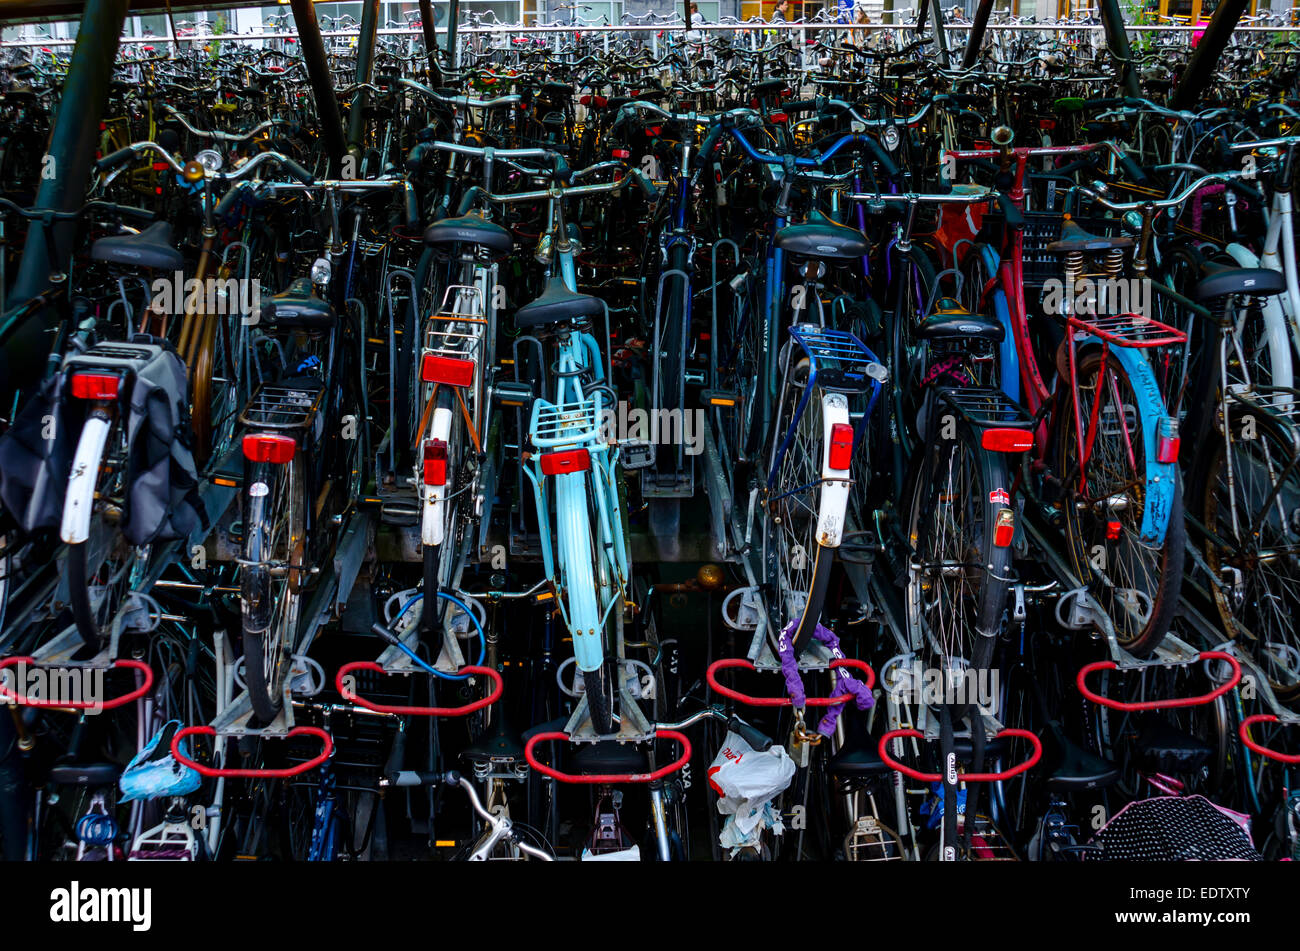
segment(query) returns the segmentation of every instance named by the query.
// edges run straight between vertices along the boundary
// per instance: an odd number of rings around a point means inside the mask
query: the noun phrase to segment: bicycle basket
[[[1114,816],[1091,840],[1091,844],[1101,846],[1100,852],[1084,856],[1093,860],[1116,861],[1183,861],[1262,860],[1248,833],[1234,816],[1201,795],[1177,797],[1158,797],[1131,803]]]

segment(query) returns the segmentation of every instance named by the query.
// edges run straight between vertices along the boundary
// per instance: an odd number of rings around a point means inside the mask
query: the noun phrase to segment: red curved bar
[[[1115,700],[1093,693],[1085,683],[1086,677],[1096,671],[1106,669],[1119,669],[1114,661],[1102,661],[1091,663],[1082,668],[1076,678],[1076,686],[1084,697],[1102,706],[1126,712],[1132,712],[1195,706],[1209,703],[1231,690],[1240,682],[1242,674],[1239,663],[1231,654],[1218,651],[1201,652],[1193,663],[1208,659],[1222,660],[1228,662],[1233,671],[1229,681],[1205,695],[1197,697],[1176,698],[1128,703]]]
[[[1254,723],[1271,722],[1279,722],[1278,716],[1271,714],[1257,714],[1246,718],[1239,726],[1239,735],[1241,740],[1246,747],[1266,758],[1292,765],[1300,764],[1300,754],[1286,754],[1275,751],[1261,745],[1252,739],[1249,734],[1250,728]]]
[[[682,755],[675,761],[650,773],[632,774],[613,774],[573,775],[560,772],[536,759],[534,749],[538,743],[562,740],[569,741],[569,735],[561,731],[553,731],[536,734],[527,741],[524,752],[526,761],[535,771],[564,783],[576,784],[621,783],[646,783],[656,781],[681,769],[689,760],[692,754],[692,747],[687,737],[677,730],[656,730],[656,738],[674,740],[682,746]]]
[[[710,687],[721,695],[749,706],[768,707],[792,706],[793,700],[788,697],[776,697],[762,698],[746,695],[718,683],[714,672],[720,670],[734,668],[756,669],[750,661],[742,658],[725,658],[713,662],[706,671],[706,678]],[[843,658],[831,661],[830,669],[847,667],[863,672],[868,690],[873,688],[876,680],[875,673],[865,661],[857,659]],[[852,702],[854,698],[852,694],[846,694],[829,698],[806,698],[806,707],[825,707]]]
[[[990,773],[967,773],[959,774],[959,780],[963,782],[990,782],[1006,780],[1026,771],[1038,763],[1042,754],[1042,744],[1033,732],[1017,728],[1005,728],[994,737],[1018,737],[1028,740],[1033,748],[1033,752],[1028,760],[1002,772]],[[891,740],[902,737],[912,737],[924,739],[924,733],[915,729],[899,729],[888,732],[882,736],[878,746],[878,753],[890,768],[918,781],[927,782],[943,782],[943,776],[938,773],[930,774],[922,773],[894,760],[890,755],[887,747]]]
[[[312,726],[296,726],[284,735],[285,740],[300,735],[313,735],[322,738],[324,746],[323,752],[316,758],[295,766],[281,769],[237,768],[219,768],[203,765],[187,758],[179,751],[179,742],[188,735],[216,735],[215,728],[206,726],[185,727],[174,734],[171,743],[171,752],[175,760],[206,777],[287,778],[301,774],[325,762],[333,752],[333,743],[330,734],[321,728]]]
[[[347,664],[340,668],[336,676],[335,685],[344,699],[376,712],[403,715],[438,716],[456,717],[468,715],[495,703],[503,694],[503,681],[497,670],[473,665],[462,667],[458,673],[486,676],[494,682],[494,689],[488,696],[461,707],[433,707],[402,705],[383,705],[365,699],[346,688],[343,682],[345,675],[356,670],[368,670],[383,674],[385,669],[373,661],[360,661]]]
[[[101,703],[92,701],[60,702],[41,700],[32,700],[7,692],[0,678],[0,700],[19,705],[40,708],[84,709],[97,708],[101,710],[113,709],[134,701],[148,693],[153,686],[154,676],[152,669],[146,662],[131,659],[119,659],[114,662],[113,669],[129,668],[141,671],[144,675],[144,684],[124,695]],[[54,669],[54,667],[39,665],[31,656],[16,656],[0,660],[0,670],[22,663],[43,669]],[[67,665],[60,669],[96,669],[75,665]]]

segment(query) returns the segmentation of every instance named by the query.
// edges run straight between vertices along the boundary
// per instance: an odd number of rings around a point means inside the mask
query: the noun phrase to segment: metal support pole
[[[1249,5],[1249,0],[1223,0],[1215,11],[1192,55],[1179,82],[1170,99],[1171,108],[1184,110],[1193,108],[1203,92],[1212,81],[1217,64],[1239,21]]]
[[[940,0],[929,0],[930,13],[933,17],[933,29],[941,64],[946,69],[950,64],[950,59],[942,9]]]
[[[99,123],[106,109],[118,45],[128,7],[128,0],[87,0],[41,170],[41,179],[34,206],[61,212],[77,211],[84,201],[86,185],[99,147]],[[52,286],[63,273],[79,223],[69,220],[55,223],[31,222],[10,300],[16,307],[0,319],[0,390],[9,392],[39,379],[53,342],[50,333],[58,316],[45,310],[23,319],[21,307]],[[47,229],[52,229],[52,241],[47,240]],[[52,243],[55,257],[49,256]]]
[[[315,14],[312,0],[289,0],[298,34],[298,39],[314,95],[322,140],[330,160],[329,174],[336,179],[341,173],[342,159],[347,149],[341,118],[323,40]]]
[[[419,6],[423,36],[429,65],[429,80],[436,87],[442,84],[442,71],[439,61],[438,46],[435,27],[432,0],[419,0]]]
[[[355,78],[357,85],[371,82],[379,11],[379,0],[368,0],[363,6],[357,45],[357,61]],[[365,129],[364,114],[368,98],[368,90],[361,88],[354,93],[350,108],[348,128],[348,150],[358,156],[358,167]]]
[[[1118,60],[1117,64],[1122,86],[1126,95],[1136,97],[1141,95],[1136,72],[1131,65],[1132,52],[1118,0],[1099,0],[1099,9],[1107,40],[1107,48]]]
[[[993,7],[994,0],[979,0],[973,19],[962,64],[963,69],[971,67],[977,59],[986,30],[988,20]]]
[[[450,69],[456,70],[458,65],[457,48],[457,30],[460,8],[460,0],[449,0],[447,44],[447,61]]]

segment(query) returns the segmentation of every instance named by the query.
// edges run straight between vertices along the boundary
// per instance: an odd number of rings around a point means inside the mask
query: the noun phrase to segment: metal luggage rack
[[[967,423],[977,428],[998,427],[1029,428],[1032,424],[1032,419],[1026,411],[1000,390],[982,388],[952,387],[940,387],[937,392],[939,399],[949,406]]]
[[[249,404],[240,414],[239,422],[246,426],[270,429],[305,429],[310,425],[318,410],[324,394],[324,387],[309,389],[269,384],[264,384],[258,388]]]
[[[469,285],[452,285],[446,289],[439,310],[428,318],[429,324],[424,334],[423,352],[458,359],[472,359],[477,361],[477,355],[486,327],[486,308],[481,288]],[[466,324],[468,329],[453,329],[456,323]],[[449,305],[448,300],[454,293],[456,298]],[[468,305],[468,310],[457,309]]]
[[[811,362],[813,374],[823,389],[845,390],[857,392],[880,386],[888,377],[887,369],[878,362],[874,354],[854,335],[845,331],[808,325],[800,325],[790,328],[790,335],[800,346]]]
[[[539,400],[535,405],[533,426],[531,436],[532,441],[542,449],[560,445],[593,443],[599,439],[601,423],[599,407],[594,397],[577,402],[554,404]]]
[[[97,344],[82,353],[70,355],[66,362],[65,366],[82,368],[99,367],[111,367],[117,364],[122,369],[139,370],[162,351],[157,345],[107,342]]]
[[[1181,331],[1155,320],[1138,314],[1130,313],[1108,316],[1082,318],[1071,315],[1067,319],[1071,328],[1082,333],[1095,335],[1110,344],[1135,348],[1151,348],[1185,343],[1187,337]]]

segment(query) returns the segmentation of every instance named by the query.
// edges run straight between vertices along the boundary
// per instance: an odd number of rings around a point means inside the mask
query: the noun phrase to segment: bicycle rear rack
[[[503,694],[503,680],[498,672],[490,668],[470,665],[460,669],[459,674],[484,676],[494,683],[493,689],[488,696],[460,707],[432,707],[409,705],[388,705],[376,703],[359,696],[347,682],[348,675],[353,671],[364,670],[382,674],[387,672],[384,667],[374,661],[357,661],[343,665],[336,674],[335,685],[345,701],[355,703],[364,708],[378,713],[438,717],[461,717],[476,712],[494,704]]]
[[[481,363],[480,356],[487,330],[486,312],[481,289],[475,286],[453,284],[445,291],[439,311],[428,318],[430,325],[425,329],[421,357],[421,379],[427,383],[437,383],[463,387],[473,385]],[[448,298],[455,293],[455,300],[448,307]]]
[[[539,448],[549,448],[565,445],[591,444],[600,440],[601,409],[597,398],[593,397],[581,401],[556,404],[543,400],[535,400],[530,439]]]
[[[530,767],[541,774],[566,784],[639,784],[655,782],[681,769],[688,764],[692,754],[692,748],[689,739],[683,734],[675,730],[659,729],[653,733],[654,739],[666,739],[676,741],[681,747],[682,753],[674,762],[648,773],[574,775],[558,771],[538,760],[535,754],[535,748],[539,743],[554,741],[570,741],[570,736],[561,730],[539,733],[530,737],[525,746],[524,755]]]
[[[790,327],[789,333],[804,351],[811,364],[809,387],[815,383],[826,390],[849,392],[863,392],[873,388],[877,390],[887,380],[888,372],[871,351],[854,335],[848,332],[805,324]]]
[[[273,384],[263,384],[257,389],[249,403],[240,414],[239,421],[242,425],[255,428],[277,430],[304,430],[310,426],[324,396],[324,387],[309,388],[290,387]]]
[[[1150,348],[1185,343],[1187,338],[1181,331],[1155,320],[1134,313],[1085,319],[1072,315],[1068,315],[1068,325],[1077,333],[1094,335],[1110,345],[1134,348]]]
[[[743,658],[724,658],[713,662],[706,671],[706,679],[710,687],[720,695],[749,706],[764,707],[784,707],[793,705],[791,697],[753,697],[724,686],[717,681],[716,672],[726,669],[742,668],[753,671],[758,669],[754,664]],[[863,673],[868,691],[874,687],[876,679],[874,671],[865,661],[849,658],[838,658],[830,661],[823,669],[851,668]],[[827,707],[854,702],[853,694],[844,694],[827,698],[808,697],[805,702],[807,707]]]
[[[936,390],[937,397],[971,427],[981,430],[992,428],[1012,428],[1030,430],[1032,419],[1026,411],[1000,390],[968,387],[941,387]]]

